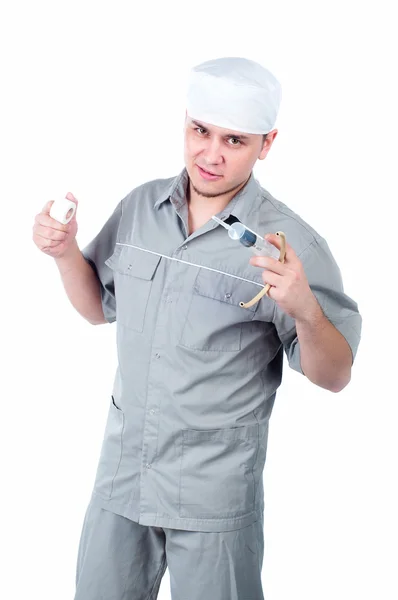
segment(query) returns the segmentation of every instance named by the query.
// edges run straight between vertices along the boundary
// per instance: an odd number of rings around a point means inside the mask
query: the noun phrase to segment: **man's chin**
[[[203,186],[199,187],[191,180],[191,185],[196,194],[200,196],[208,198],[212,198],[225,194],[226,192],[227,191],[218,189],[217,191],[217,186],[215,185],[219,182],[209,182],[209,186],[205,189],[201,188]]]
[[[237,190],[242,187],[242,183],[247,183],[244,182],[229,186],[222,180],[212,182],[210,181],[204,186],[202,182],[198,182],[196,177],[190,177],[190,182],[192,187],[196,194],[202,197],[209,198],[213,198],[229,194]]]

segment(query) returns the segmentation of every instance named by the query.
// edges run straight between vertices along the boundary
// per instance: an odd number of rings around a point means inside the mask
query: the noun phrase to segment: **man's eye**
[[[232,137],[228,139],[233,140],[236,142],[238,143],[233,143],[230,145],[240,145],[241,143],[241,141],[239,139]]]
[[[204,128],[198,127],[194,130],[197,131],[199,133],[204,133],[207,131]]]

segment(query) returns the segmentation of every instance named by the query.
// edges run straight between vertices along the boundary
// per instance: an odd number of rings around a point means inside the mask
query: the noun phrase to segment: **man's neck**
[[[190,181],[189,182],[187,192],[188,213],[189,235],[201,227],[210,220],[212,216],[221,212],[230,202],[233,198],[247,182],[237,189],[229,193],[214,197],[205,197],[197,193],[193,188]]]
[[[189,182],[189,190],[187,199],[188,205],[188,215],[189,235],[190,235],[209,221],[212,216],[219,213],[228,205],[230,198],[226,195],[218,196],[214,198],[210,198],[204,197],[196,193]]]

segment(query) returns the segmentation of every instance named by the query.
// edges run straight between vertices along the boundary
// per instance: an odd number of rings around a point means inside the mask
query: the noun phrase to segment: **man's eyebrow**
[[[236,139],[244,141],[250,139],[248,136],[240,134],[230,133],[228,133],[224,136],[228,138],[232,137]],[[191,120],[192,124],[196,125],[198,127],[205,129],[207,129],[207,127],[203,124],[194,120]]]

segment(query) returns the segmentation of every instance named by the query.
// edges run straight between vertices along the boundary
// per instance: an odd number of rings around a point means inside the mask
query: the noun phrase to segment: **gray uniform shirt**
[[[238,305],[251,299],[263,288],[262,269],[249,265],[251,251],[229,238],[225,229],[212,220],[188,236],[187,172],[184,168],[176,178],[153,180],[135,189],[120,202],[100,232],[82,252],[100,278],[103,309],[108,322],[116,321],[118,363],[92,499],[98,505],[145,525],[205,531],[225,531],[247,526],[257,520],[264,506],[263,471],[266,457],[269,421],[278,388],[281,382],[284,350],[291,368],[301,373],[300,350],[294,321],[266,296],[248,310]],[[356,303],[344,293],[340,271],[324,239],[295,213],[260,186],[252,173],[247,184],[218,216],[223,219],[234,216],[261,235],[282,230],[302,262],[311,288],[325,314],[350,344],[354,360],[360,339],[361,319]]]

